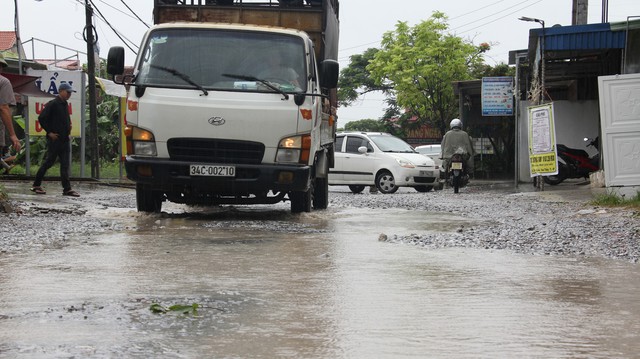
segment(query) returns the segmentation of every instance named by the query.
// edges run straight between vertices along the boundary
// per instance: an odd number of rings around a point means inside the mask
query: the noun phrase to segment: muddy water
[[[412,211],[333,210],[293,216],[286,210],[255,209],[228,210],[201,215],[133,216],[127,232],[76,239],[63,248],[0,256],[0,357],[51,358],[63,357],[274,358],[523,357],[588,357],[592,358],[635,357],[640,351],[640,266],[622,262],[591,259],[574,259],[517,255],[502,251],[459,249],[429,250],[377,241],[380,233],[410,234],[405,228],[422,233],[431,230],[455,230],[456,216]],[[164,306],[198,304],[197,312],[154,314],[149,309],[154,302]]]

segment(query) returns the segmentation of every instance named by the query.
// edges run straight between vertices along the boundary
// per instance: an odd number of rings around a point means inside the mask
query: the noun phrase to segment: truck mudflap
[[[267,164],[232,164],[234,171],[233,176],[190,175],[190,165],[218,166],[225,167],[231,164],[199,163],[127,156],[125,162],[125,167],[128,178],[136,183],[144,185],[146,189],[165,193],[168,200],[179,203],[275,203],[282,200],[285,194],[292,191],[306,191],[309,187],[309,179],[312,171],[310,166]],[[273,196],[268,196],[270,190]]]

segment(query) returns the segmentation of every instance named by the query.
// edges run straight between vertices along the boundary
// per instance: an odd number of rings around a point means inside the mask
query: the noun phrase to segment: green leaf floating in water
[[[198,313],[197,310],[199,306],[196,302],[190,305],[184,305],[176,304],[178,305],[173,305],[167,308],[158,303],[154,303],[150,305],[150,310],[155,313],[164,313],[173,312],[183,314],[188,314],[190,313],[196,317]]]

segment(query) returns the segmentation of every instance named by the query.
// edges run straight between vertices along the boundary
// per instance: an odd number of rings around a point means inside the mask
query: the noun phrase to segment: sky
[[[378,47],[383,34],[388,31],[392,31],[400,20],[412,26],[428,19],[434,11],[444,12],[449,18],[449,25],[451,33],[478,44],[485,42],[492,44],[492,49],[484,56],[487,64],[508,63],[509,50],[527,49],[529,29],[541,27],[538,23],[521,21],[517,18],[524,16],[544,20],[546,28],[558,24],[564,26],[571,25],[573,0],[340,0],[340,33],[339,60],[341,68],[348,66],[350,55],[363,53],[367,48]],[[2,10],[0,14],[0,30],[14,30],[14,3],[18,2],[19,30],[28,57],[43,58],[54,58],[54,49],[51,43],[63,46],[56,49],[57,58],[75,55],[63,47],[86,53],[86,45],[82,35],[85,22],[85,0],[13,0],[2,0]],[[127,6],[147,25],[152,25],[153,0],[92,0],[95,6],[94,12],[101,14],[125,39],[126,45],[114,33],[105,21],[95,20],[101,57],[106,58],[110,46],[125,46],[127,66],[133,64],[135,56],[126,46],[136,50],[147,27],[130,12]],[[608,2],[608,22],[626,21],[628,16],[640,16],[640,0],[590,0],[588,8],[588,23],[601,23],[603,3]],[[352,106],[338,109],[339,127],[352,120],[380,118],[385,112],[381,94],[368,94]],[[86,57],[81,56],[81,62],[86,62]]]

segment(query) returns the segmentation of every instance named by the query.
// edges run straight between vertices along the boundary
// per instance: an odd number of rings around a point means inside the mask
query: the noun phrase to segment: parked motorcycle
[[[464,158],[464,153],[456,151],[452,156],[449,162],[449,167],[448,171],[447,180],[448,185],[454,188],[454,193],[459,193],[459,188],[468,185],[469,177],[467,173],[467,166],[466,162]]]
[[[557,144],[558,166],[558,175],[544,176],[544,181],[551,185],[556,185],[568,178],[588,178],[590,173],[599,170],[600,155],[598,153],[590,158],[586,151],[581,149],[573,149],[561,144]],[[587,147],[593,147],[598,150],[599,136],[594,139],[584,137],[584,141],[587,142]]]

